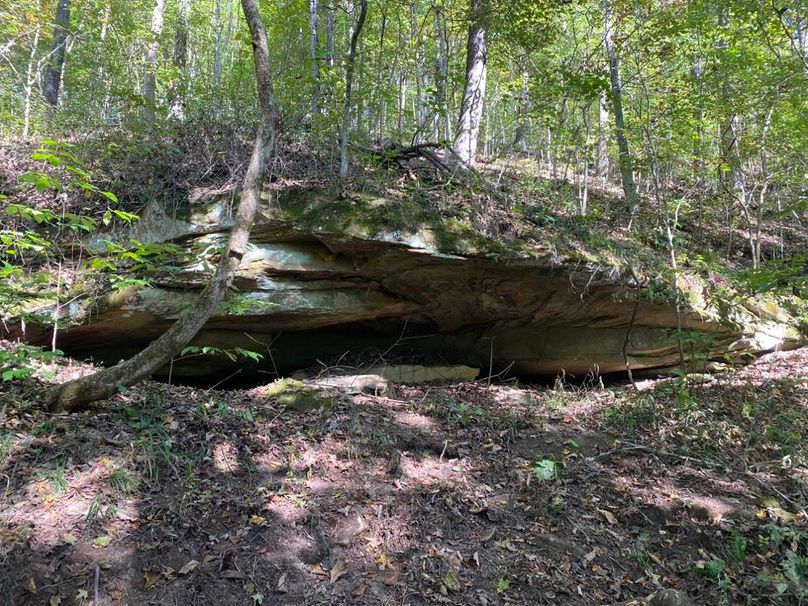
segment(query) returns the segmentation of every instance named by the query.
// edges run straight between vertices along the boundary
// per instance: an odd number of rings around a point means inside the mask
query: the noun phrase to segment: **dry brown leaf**
[[[49,606],[60,606],[62,602],[61,596],[57,594],[51,596],[48,603]]]
[[[400,575],[400,571],[396,569],[391,569],[388,573],[383,580],[384,585],[389,586],[395,585],[399,581]]]
[[[609,511],[604,509],[597,509],[598,512],[602,514],[609,524],[616,525],[618,521],[615,515]]]
[[[353,592],[353,596],[359,597],[364,595],[367,589],[367,585],[363,583],[363,584],[359,585]]]
[[[183,566],[178,572],[181,575],[187,575],[199,566],[200,562],[196,560],[191,560]]]
[[[340,559],[335,564],[332,568],[330,572],[330,579],[331,583],[335,583],[338,579],[344,575],[346,571],[346,566],[344,560]]]
[[[148,589],[154,586],[159,583],[162,578],[161,572],[148,569],[143,572],[145,588]]]

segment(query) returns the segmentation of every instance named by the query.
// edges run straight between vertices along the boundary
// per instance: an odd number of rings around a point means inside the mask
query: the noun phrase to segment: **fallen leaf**
[[[361,584],[353,591],[353,595],[357,597],[363,596],[365,593],[367,588],[367,584]]]
[[[108,546],[112,539],[110,536],[102,536],[97,538],[94,542],[94,546],[100,548],[105,548]]]
[[[330,577],[331,583],[335,583],[338,579],[344,575],[346,571],[345,561],[341,559],[335,563],[330,572]]]
[[[396,569],[391,569],[388,574],[384,577],[383,581],[384,585],[389,586],[395,585],[399,581],[400,575],[400,571]]]
[[[56,595],[51,596],[48,602],[48,606],[60,606],[62,600],[60,595],[56,594]]]
[[[258,515],[251,515],[249,519],[249,523],[253,525],[259,526],[266,525],[267,520],[263,517]]]
[[[65,544],[72,545],[76,544],[78,540],[76,536],[71,533],[67,533],[62,536],[62,540]]]
[[[609,524],[616,525],[618,521],[615,515],[609,511],[604,509],[597,509],[598,512],[602,514]]]
[[[30,593],[35,594],[38,592],[38,589],[34,578],[30,576],[27,582],[27,588]]]
[[[182,567],[178,572],[181,575],[187,575],[199,566],[200,562],[196,560],[191,560]]]
[[[154,586],[159,583],[162,578],[162,574],[160,572],[149,569],[143,571],[145,586],[145,588],[148,589]]]
[[[90,596],[89,595],[88,591],[84,589],[79,589],[81,590],[78,590],[75,597],[75,601],[79,602],[88,598]]]
[[[119,589],[110,589],[106,591],[112,599],[118,601],[116,600],[121,600],[124,596],[125,595],[123,591]]]
[[[288,593],[288,588],[286,584],[287,573],[284,572],[278,580],[276,587],[276,591],[280,593]]]

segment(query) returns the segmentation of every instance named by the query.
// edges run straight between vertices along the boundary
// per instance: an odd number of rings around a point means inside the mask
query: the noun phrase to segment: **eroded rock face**
[[[681,326],[689,334],[680,349],[675,310],[668,305],[639,301],[615,271],[569,262],[550,255],[538,256],[470,254],[439,244],[441,234],[428,226],[414,231],[368,234],[349,229],[337,232],[269,219],[266,212],[254,229],[251,244],[235,282],[239,295],[204,327],[194,343],[232,350],[238,347],[264,354],[261,364],[252,363],[252,371],[286,372],[349,352],[356,354],[370,348],[395,354],[425,354],[455,364],[466,364],[495,371],[508,367],[520,375],[586,374],[625,371],[627,360],[633,371],[666,369],[678,364],[681,354],[696,368],[711,360],[736,359],[774,349],[796,347],[799,336],[780,318],[765,319],[750,312],[724,322],[705,306],[682,313]],[[98,305],[67,309],[75,325],[59,335],[59,347],[71,354],[110,363],[130,355],[161,334],[191,302],[201,288],[209,267],[201,263],[184,267],[182,273],[153,278],[152,285]],[[225,210],[207,207],[183,221],[148,214],[157,231],[138,226],[140,240],[172,240],[197,251],[224,243],[227,220]],[[206,376],[231,372],[235,363],[225,356],[198,356],[174,362],[173,376]],[[49,342],[50,333],[28,325],[26,340]]]

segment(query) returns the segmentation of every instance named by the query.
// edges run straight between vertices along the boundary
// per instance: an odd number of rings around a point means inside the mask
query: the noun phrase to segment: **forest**
[[[808,1],[795,0],[0,0],[0,605],[347,604],[799,605],[808,600]]]

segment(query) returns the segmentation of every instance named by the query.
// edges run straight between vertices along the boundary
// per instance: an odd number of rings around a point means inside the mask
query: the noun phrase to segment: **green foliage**
[[[53,375],[41,364],[51,362],[63,354],[60,350],[52,351],[47,351],[40,347],[18,344],[9,349],[0,349],[0,378],[4,381],[27,379],[31,378],[35,372],[40,372],[45,379]]]
[[[180,357],[191,357],[201,355],[210,355],[214,356],[219,355],[227,357],[231,362],[236,362],[240,357],[258,363],[262,360],[264,356],[257,352],[237,347],[230,349],[226,349],[210,346],[186,346],[180,353]]]
[[[532,467],[534,476],[539,480],[545,482],[553,482],[560,479],[562,470],[562,464],[550,458],[542,458],[533,462]]]

